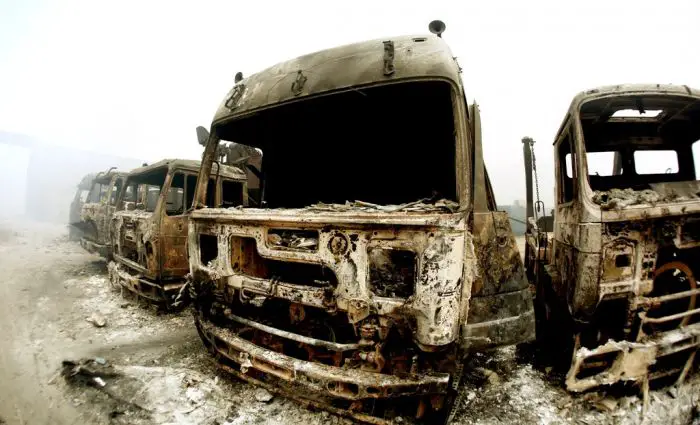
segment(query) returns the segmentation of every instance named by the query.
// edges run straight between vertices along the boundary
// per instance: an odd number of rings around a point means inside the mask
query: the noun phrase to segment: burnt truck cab
[[[262,150],[260,208],[200,208],[209,191],[200,183],[189,229],[191,282],[198,329],[205,345],[214,353],[221,367],[243,379],[343,415],[374,423],[403,414],[424,419],[446,414],[460,375],[463,358],[470,352],[523,342],[534,338],[534,317],[531,297],[507,215],[497,209],[482,157],[478,107],[467,105],[458,65],[445,42],[432,34],[361,42],[302,56],[237,81],[215,113],[199,179],[211,172],[220,143],[238,143]]]
[[[700,272],[700,187],[698,163],[700,151],[700,92],[685,86],[661,85],[617,85],[590,90],[575,96],[554,143],[556,181],[553,237],[534,238],[538,226],[529,227],[527,273],[538,276],[537,309],[543,335],[568,335],[563,343],[572,346],[572,363],[565,383],[570,390],[579,391],[622,381],[636,381],[644,385],[670,379],[681,383],[691,367],[700,342],[700,310],[695,300],[700,292],[696,280]],[[551,324],[569,323],[566,329]]]
[[[89,173],[84,176],[78,184],[76,188],[76,192],[69,208],[69,240],[74,241],[80,241],[83,234],[82,222],[81,217],[82,207],[86,201],[91,190],[93,181],[97,175],[96,173]]]
[[[110,258],[111,242],[110,225],[112,216],[116,208],[117,196],[124,183],[127,173],[115,171],[113,167],[108,170],[97,174],[93,181],[85,202],[82,206],[80,216],[83,233],[80,242],[82,247],[89,252],[96,253],[105,258]]]
[[[130,171],[118,198],[117,207],[111,221],[113,259],[108,266],[110,282],[115,286],[119,285],[141,297],[160,305],[171,306],[182,286],[189,269],[187,246],[188,225],[200,166],[200,161],[176,159],[168,159]],[[245,174],[237,167],[215,166],[209,177],[204,179],[209,190],[204,203],[212,207],[245,205],[247,201]]]

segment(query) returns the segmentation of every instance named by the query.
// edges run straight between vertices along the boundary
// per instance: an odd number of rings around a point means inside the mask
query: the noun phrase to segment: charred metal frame
[[[440,38],[419,36],[359,43],[297,58],[237,82],[216,113],[203,159],[189,237],[190,283],[196,299],[195,321],[203,341],[217,359],[221,367],[248,381],[271,388],[276,387],[287,395],[369,423],[387,423],[375,414],[376,401],[411,399],[414,416],[426,419],[431,411],[444,412],[459,381],[462,357],[471,352],[534,339],[534,319],[531,296],[507,215],[497,210],[481,153],[481,133],[478,106],[467,107],[458,65],[444,42]],[[441,212],[429,207],[423,212],[383,211],[360,205],[346,209],[308,207],[297,209],[203,209],[206,190],[202,178],[211,172],[219,143],[218,126],[281,104],[370,86],[429,80],[445,81],[451,85],[455,141],[455,173],[459,204],[456,211]],[[379,297],[371,289],[369,252],[373,248],[415,253],[415,284],[408,297]],[[305,274],[276,276],[265,271],[268,266],[279,264],[312,266],[329,270],[335,278],[318,283]],[[319,234],[311,249],[296,249],[269,243],[282,231]],[[334,334],[343,341],[310,335],[315,322],[338,323]],[[202,237],[206,236],[207,252],[217,252],[213,261],[203,261]],[[279,307],[265,313],[266,302]],[[301,386],[309,390],[301,395],[293,389]],[[344,58],[352,58],[353,66],[344,66]],[[386,73],[389,50],[391,73]],[[299,75],[304,75],[304,84],[298,84]],[[293,353],[301,347],[302,357]],[[343,336],[342,329],[353,329]]]

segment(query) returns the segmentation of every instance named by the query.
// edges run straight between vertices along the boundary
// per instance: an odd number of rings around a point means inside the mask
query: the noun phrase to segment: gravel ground
[[[323,412],[313,412],[299,407],[293,402],[240,382],[217,370],[202,346],[193,326],[190,313],[163,314],[108,285],[104,261],[82,251],[76,243],[68,241],[66,227],[18,221],[0,221],[0,337],[0,424],[205,424],[209,425],[270,424],[343,424],[352,422]],[[474,356],[468,368],[463,400],[457,411],[457,424],[683,424],[698,423],[698,399],[700,395],[700,379],[696,374],[678,391],[661,390],[652,392],[650,409],[643,418],[638,394],[632,393],[624,397],[610,397],[603,393],[592,393],[573,397],[561,388],[557,378],[534,368],[523,351],[510,347],[491,354]],[[63,361],[88,359],[80,373],[67,379],[61,374]]]

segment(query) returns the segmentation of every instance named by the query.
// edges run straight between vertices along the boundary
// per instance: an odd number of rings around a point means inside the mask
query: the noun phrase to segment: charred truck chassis
[[[186,245],[190,210],[200,163],[189,160],[163,160],[156,163],[136,169],[129,173],[118,201],[118,211],[114,213],[112,220],[112,241],[113,259],[108,266],[110,283],[114,286],[123,288],[148,301],[167,308],[182,307],[187,299],[184,289],[185,277],[189,270],[188,254]],[[232,205],[246,204],[245,185],[245,175],[237,168],[222,165],[208,180],[213,192],[207,202],[213,206],[221,205],[222,199],[231,199]]]
[[[533,217],[531,184],[527,185],[529,222],[526,250],[527,276],[537,285],[536,306],[539,339],[548,347],[569,348],[572,359],[566,379],[566,387],[574,392],[622,382],[638,382],[645,391],[649,386],[683,382],[694,363],[700,343],[700,309],[695,302],[700,292],[696,279],[700,272],[700,184],[693,166],[690,143],[700,138],[700,93],[685,87],[649,85],[604,87],[583,93],[575,98],[555,144],[556,181],[558,186],[555,195],[559,201],[554,214],[553,235],[536,225]],[[642,150],[658,150],[666,148],[677,152],[679,168],[675,174],[662,170],[656,174],[638,172],[643,164],[634,164],[632,154]],[[595,162],[590,153],[617,151],[606,176],[594,173]],[[616,110],[663,110],[656,118],[615,118]],[[524,138],[527,179],[532,175],[531,141]],[[573,170],[566,171],[563,155],[573,153]]]
[[[259,135],[267,128],[291,131],[271,138],[290,144],[323,138],[327,131],[367,127],[366,116],[346,117],[365,110],[332,99],[373,99],[381,105],[384,87],[391,86],[396,109],[402,109],[396,96],[435,81],[448,82],[446,114],[425,119],[448,119],[449,150],[454,165],[451,171],[461,200],[399,200],[393,204],[380,197],[342,204],[328,196],[364,196],[337,194],[348,187],[365,187],[365,181],[348,182],[363,171],[351,168],[331,175],[336,183],[304,182],[288,199],[284,189],[274,193],[275,172],[292,181],[304,181],[303,169],[288,175],[274,168],[313,155],[313,149],[282,155],[275,150],[282,147],[232,135],[225,139],[262,148],[263,156],[261,188],[263,208],[223,209],[202,208],[193,210],[189,232],[190,282],[198,331],[221,367],[234,375],[308,404],[369,423],[386,423],[398,415],[436,423],[448,418],[460,379],[463,361],[468,352],[528,341],[534,338],[534,315],[531,295],[507,215],[497,210],[482,157],[478,107],[467,108],[458,67],[445,43],[435,35],[371,41],[332,49],[292,60],[238,82],[216,113],[200,176],[209,173],[220,139],[256,117],[275,119],[275,111],[286,107],[283,117],[316,115],[316,122],[331,127],[318,131],[301,123],[269,122],[250,134]],[[306,195],[304,184],[330,187],[326,194]],[[410,134],[392,136],[410,145]],[[419,124],[411,129],[414,135],[426,131]],[[393,139],[382,134],[379,138],[389,145]],[[333,105],[312,109],[320,101]],[[349,119],[352,127],[333,121]],[[333,166],[343,170],[342,157]],[[386,183],[379,178],[372,183],[380,186]],[[318,158],[319,167],[330,160]],[[203,186],[196,196],[202,202]],[[299,133],[290,132],[303,125]]]
[[[113,168],[106,172],[97,174],[94,180],[86,201],[81,208],[81,222],[80,226],[83,233],[80,242],[81,246],[89,252],[96,253],[105,258],[109,259],[111,255],[111,240],[110,225],[112,216],[116,208],[116,199],[126,177],[127,173],[111,171]]]

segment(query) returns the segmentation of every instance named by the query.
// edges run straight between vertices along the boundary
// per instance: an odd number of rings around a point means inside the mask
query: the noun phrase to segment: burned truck
[[[82,207],[87,200],[93,181],[96,177],[96,173],[91,173],[84,175],[76,188],[76,192],[69,208],[69,240],[74,241],[80,241],[83,234],[81,215]]]
[[[118,199],[117,208],[111,221],[113,259],[108,266],[110,282],[115,286],[120,286],[147,300],[166,308],[172,307],[189,271],[189,264],[187,256],[187,240],[189,215],[192,208],[200,165],[199,161],[175,159],[162,161],[133,170],[128,175]],[[208,192],[203,203],[210,207],[235,207],[247,204],[246,180],[244,173],[238,168],[216,164],[208,178],[203,179]]]
[[[619,85],[588,90],[575,97],[554,142],[555,202],[553,217],[542,217],[543,208],[533,208],[532,173],[536,168],[532,139],[524,139],[527,188],[528,224],[525,264],[528,277],[536,288],[535,304],[538,340],[548,353],[554,348],[559,355],[552,362],[567,371],[565,383],[570,391],[580,391],[616,383],[634,383],[640,385],[645,395],[649,386],[683,382],[693,365],[700,342],[700,309],[695,302],[699,293],[697,278],[700,273],[700,184],[698,180],[700,148],[700,91],[683,86],[659,85]]]
[[[199,183],[189,230],[190,281],[197,327],[204,343],[225,370],[242,379],[310,405],[370,423],[386,423],[396,416],[435,423],[448,419],[467,355],[473,352],[534,339],[534,314],[531,295],[507,215],[498,211],[482,156],[479,108],[467,104],[458,65],[444,40],[437,35],[419,35],[361,42],[302,56],[237,81],[215,113],[199,179],[215,170],[219,144],[238,143],[262,151],[260,207],[204,208],[209,189]]]
[[[94,179],[86,200],[82,207],[80,215],[80,226],[83,232],[80,242],[82,247],[89,252],[96,253],[105,258],[109,258],[111,246],[110,239],[110,226],[112,215],[116,208],[117,196],[124,183],[127,173],[115,171],[114,167],[104,172],[98,173]]]

